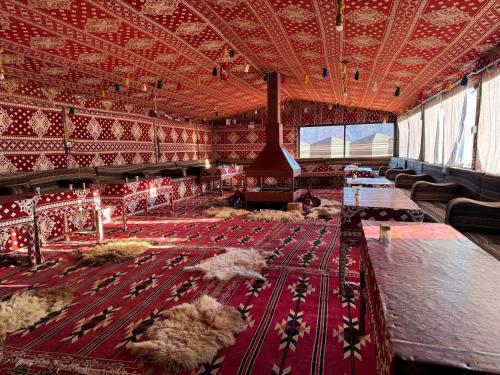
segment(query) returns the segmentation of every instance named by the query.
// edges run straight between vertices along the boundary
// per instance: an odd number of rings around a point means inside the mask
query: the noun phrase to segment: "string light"
[[[218,72],[217,67],[214,67],[212,71],[212,75],[215,77],[216,77],[218,76]]]
[[[147,92],[147,86],[144,82],[142,85],[142,90],[143,92]]]
[[[163,89],[163,80],[158,80],[156,86],[158,89]]]
[[[116,92],[120,92],[121,86],[120,88],[120,84],[116,83],[115,83],[114,87],[114,91]]]
[[[463,86],[467,86],[468,84],[468,77],[465,75],[464,75],[461,80],[460,85]]]
[[[3,67],[3,63],[2,56],[3,52],[4,52],[2,48],[0,48],[0,80],[4,80],[5,78],[5,72]]]
[[[446,86],[446,90],[449,91],[452,89],[452,83],[451,81],[447,81]]]
[[[339,32],[343,31],[344,17],[344,5],[343,0],[337,0],[337,6],[336,25],[336,30]]]
[[[401,90],[399,86],[397,86],[394,94],[395,97],[399,97],[401,93]]]
[[[325,66],[322,71],[322,77],[324,78],[328,77],[328,70]]]
[[[378,91],[378,86],[377,82],[374,82],[374,83],[372,87],[372,91],[374,92]]]
[[[309,82],[309,77],[306,73],[304,76],[304,81],[303,79],[304,84],[308,84]]]
[[[360,78],[360,75],[359,70],[356,70],[354,77],[354,78],[357,82]]]
[[[250,71],[250,64],[246,64],[244,68],[244,72],[247,73]]]

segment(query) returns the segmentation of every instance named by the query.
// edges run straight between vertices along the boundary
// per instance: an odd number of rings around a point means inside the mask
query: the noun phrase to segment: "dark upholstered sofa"
[[[392,157],[389,161],[388,165],[379,167],[379,176],[386,176],[386,172],[391,169],[405,169],[406,167],[406,158]]]
[[[411,167],[415,174],[400,174],[396,177],[395,185],[409,192],[409,196],[416,201],[424,212],[427,221],[440,222],[449,224],[458,229],[468,237],[500,260],[500,177],[466,169],[433,165],[425,163],[407,161],[407,167]]]

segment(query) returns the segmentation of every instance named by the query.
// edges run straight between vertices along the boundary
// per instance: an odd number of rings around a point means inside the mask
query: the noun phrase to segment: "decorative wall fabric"
[[[500,149],[499,145],[500,135],[500,107],[499,103],[500,87],[500,69],[498,68],[488,72],[483,75],[481,89],[481,99],[478,129],[477,158],[476,168],[483,171],[496,174],[500,174]]]
[[[63,130],[61,110],[49,107],[38,107],[27,105],[12,104],[7,101],[0,101],[0,173],[9,173],[17,171],[46,170],[66,167],[66,161],[62,136]]]
[[[26,104],[18,99],[5,97],[0,102],[0,174],[18,171],[28,171],[108,165],[120,165],[156,162],[156,136],[158,140],[161,161],[192,160],[213,156],[212,139],[212,126],[171,120],[164,118],[149,118],[128,113],[116,113],[78,108],[76,115],[65,115],[65,127],[61,108],[55,108],[48,103],[45,105],[32,103]],[[64,144],[65,136],[70,150],[66,156]]]
[[[281,120],[283,124],[283,141],[286,148],[294,157],[298,157],[298,130],[301,125],[376,123],[389,122],[396,122],[396,116],[387,112],[340,106],[330,106],[326,104],[300,101],[289,101],[282,108]],[[243,114],[234,118],[238,124],[244,123],[246,125],[225,125],[225,121],[214,127],[214,152],[216,158],[225,159],[254,159],[263,148],[265,141],[265,125],[267,121],[264,111],[259,111],[258,118],[253,114]],[[249,120],[256,122],[253,129],[248,127]]]
[[[94,167],[106,165],[117,165],[151,163],[155,162],[155,131],[153,122],[138,121],[132,117],[125,117],[111,116],[104,114],[86,114],[66,115],[66,127],[71,145],[69,161],[69,167]]]
[[[207,125],[190,124],[185,122],[167,121],[162,119],[157,121],[157,131],[159,143],[159,162],[180,161],[185,161],[203,159],[207,158],[211,159],[213,157],[212,146],[212,133],[211,128]]]

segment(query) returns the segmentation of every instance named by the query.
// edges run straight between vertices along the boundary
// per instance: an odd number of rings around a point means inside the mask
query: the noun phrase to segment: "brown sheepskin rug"
[[[211,217],[220,218],[239,218],[252,220],[275,221],[285,223],[295,223],[304,221],[304,217],[301,212],[295,211],[286,211],[266,209],[255,211],[251,211],[243,209],[237,209],[229,207],[211,207],[203,211],[204,214]]]
[[[342,204],[340,202],[323,199],[322,198],[320,207],[314,207],[309,210],[306,215],[307,218],[314,219],[332,220],[333,218],[340,217]]]
[[[188,371],[196,369],[200,364],[211,361],[220,349],[235,344],[235,335],[245,330],[245,323],[236,309],[221,304],[208,295],[204,295],[192,303],[185,303],[168,310],[165,314],[165,319],[154,323],[144,334],[145,341],[127,344],[133,355],[143,357],[148,362],[157,367],[161,367],[169,372]]]
[[[237,209],[230,207],[214,207],[212,206],[202,213],[208,216],[218,218],[239,218],[253,220],[274,221],[284,223],[300,223],[307,219],[317,219],[330,220],[340,215],[341,209],[341,203],[324,199],[322,199],[321,206],[309,209],[304,213],[297,211],[287,211],[266,209],[255,211],[251,211],[243,209]]]
[[[107,264],[115,264],[125,262],[134,259],[134,257],[148,250],[156,244],[154,242],[150,241],[135,239],[129,239],[125,240],[112,240],[95,246],[92,251],[84,253],[77,262],[78,266],[94,267]]]
[[[71,304],[73,300],[73,293],[72,289],[65,285],[39,290],[32,290],[16,292],[7,300],[0,303],[0,344],[4,344],[3,343],[7,334],[32,325],[52,312],[61,310]]]
[[[249,279],[255,279],[266,280],[260,273],[266,264],[265,258],[273,253],[265,252],[252,249],[228,248],[224,248],[225,252],[214,256],[196,265],[185,268],[185,271],[197,271],[205,273],[204,279],[208,280],[215,279],[223,281],[227,281],[234,277],[241,277]]]

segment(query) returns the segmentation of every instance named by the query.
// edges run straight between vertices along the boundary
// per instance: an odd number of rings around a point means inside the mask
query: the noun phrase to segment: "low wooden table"
[[[463,374],[467,373],[500,374],[500,262],[448,225],[431,223],[404,223],[363,221],[364,244],[362,252],[360,331],[364,335],[366,302],[369,306],[372,326],[372,335],[376,348],[378,374]],[[379,242],[379,224],[391,224],[392,243],[384,244]]]
[[[399,189],[390,189],[370,188],[362,187],[358,188],[346,187],[343,192],[343,204],[341,218],[341,241],[339,265],[339,272],[340,290],[344,295],[348,290],[345,282],[347,263],[347,252],[349,247],[360,245],[361,237],[361,220],[378,220],[412,222],[423,222],[424,215],[418,205],[407,196],[404,192]],[[356,199],[355,193],[356,189],[360,191],[359,203]]]
[[[346,178],[345,185],[348,187],[361,187],[384,188],[393,188],[395,187],[393,182],[383,177],[366,178],[362,177],[355,180],[351,177]]]

